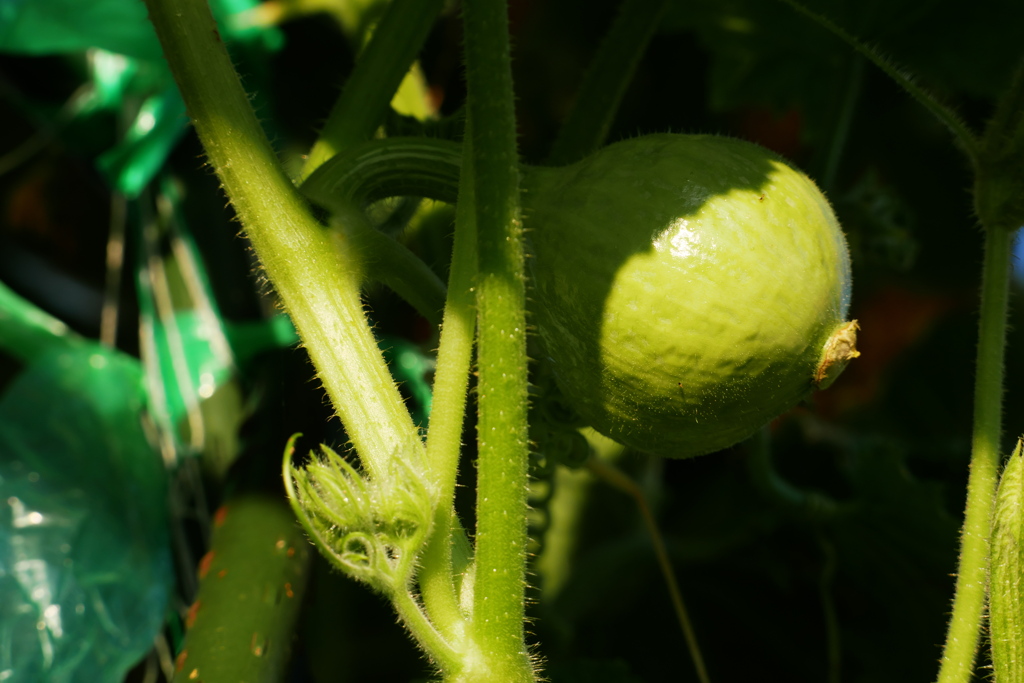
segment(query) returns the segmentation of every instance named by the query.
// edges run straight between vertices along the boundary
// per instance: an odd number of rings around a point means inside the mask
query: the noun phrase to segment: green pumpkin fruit
[[[846,322],[850,296],[850,265],[846,240],[825,197],[810,179],[773,153],[754,144],[719,136],[664,134],[622,141],[568,167],[528,169],[524,177],[523,216],[530,248],[531,315],[558,386],[585,421],[607,436],[637,449],[669,457],[690,457],[732,446],[834,379],[856,352],[856,322]]]

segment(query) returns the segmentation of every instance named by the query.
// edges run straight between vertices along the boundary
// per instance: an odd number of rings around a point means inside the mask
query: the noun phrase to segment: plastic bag
[[[24,364],[0,397],[0,679],[8,683],[116,683],[148,651],[163,622],[173,577],[167,530],[166,475],[161,459],[147,436],[143,420],[144,398],[141,369],[137,360],[62,331],[63,326],[0,287],[0,348]]]

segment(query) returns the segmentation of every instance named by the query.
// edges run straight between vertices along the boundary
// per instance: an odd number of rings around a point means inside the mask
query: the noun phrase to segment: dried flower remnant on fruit
[[[831,385],[851,360],[860,356],[860,352],[856,348],[857,332],[859,328],[858,322],[854,320],[843,324],[836,329],[826,342],[820,363],[815,374],[814,380],[816,388],[824,389]]]

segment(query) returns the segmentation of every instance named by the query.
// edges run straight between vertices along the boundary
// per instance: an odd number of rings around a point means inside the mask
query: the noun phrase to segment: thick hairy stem
[[[1009,286],[1012,232],[998,227],[989,227],[986,232],[974,406],[974,425],[965,517],[961,538],[961,550],[953,609],[938,678],[939,683],[966,683],[972,678],[983,618],[985,603],[991,517],[999,466],[1006,324]]]
[[[519,204],[519,179],[509,46],[507,7],[503,0],[468,0],[464,3],[465,55],[478,244],[479,271],[477,293],[479,335],[478,340],[478,473],[475,583],[473,593],[472,634],[489,680],[509,682],[534,680],[524,637],[527,486],[528,482],[527,373],[524,262]]]
[[[414,426],[368,326],[359,296],[359,259],[334,245],[314,218],[284,172],[261,129],[217,31],[205,0],[147,0],[150,16],[199,137],[270,280],[275,287],[305,343],[327,391],[366,467],[373,473],[385,470],[387,460],[400,452],[422,447]]]

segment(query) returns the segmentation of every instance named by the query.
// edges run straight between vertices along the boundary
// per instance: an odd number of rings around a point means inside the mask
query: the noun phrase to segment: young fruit
[[[560,389],[583,418],[604,435],[638,449],[670,457],[689,457],[725,448],[749,436],[768,421],[832,382],[855,352],[856,322],[846,322],[850,293],[850,263],[844,236],[827,201],[811,180],[771,152],[753,144],[725,137],[668,134],[647,136],[614,144],[569,167],[528,169],[524,178],[524,222],[531,251],[532,318]]]

